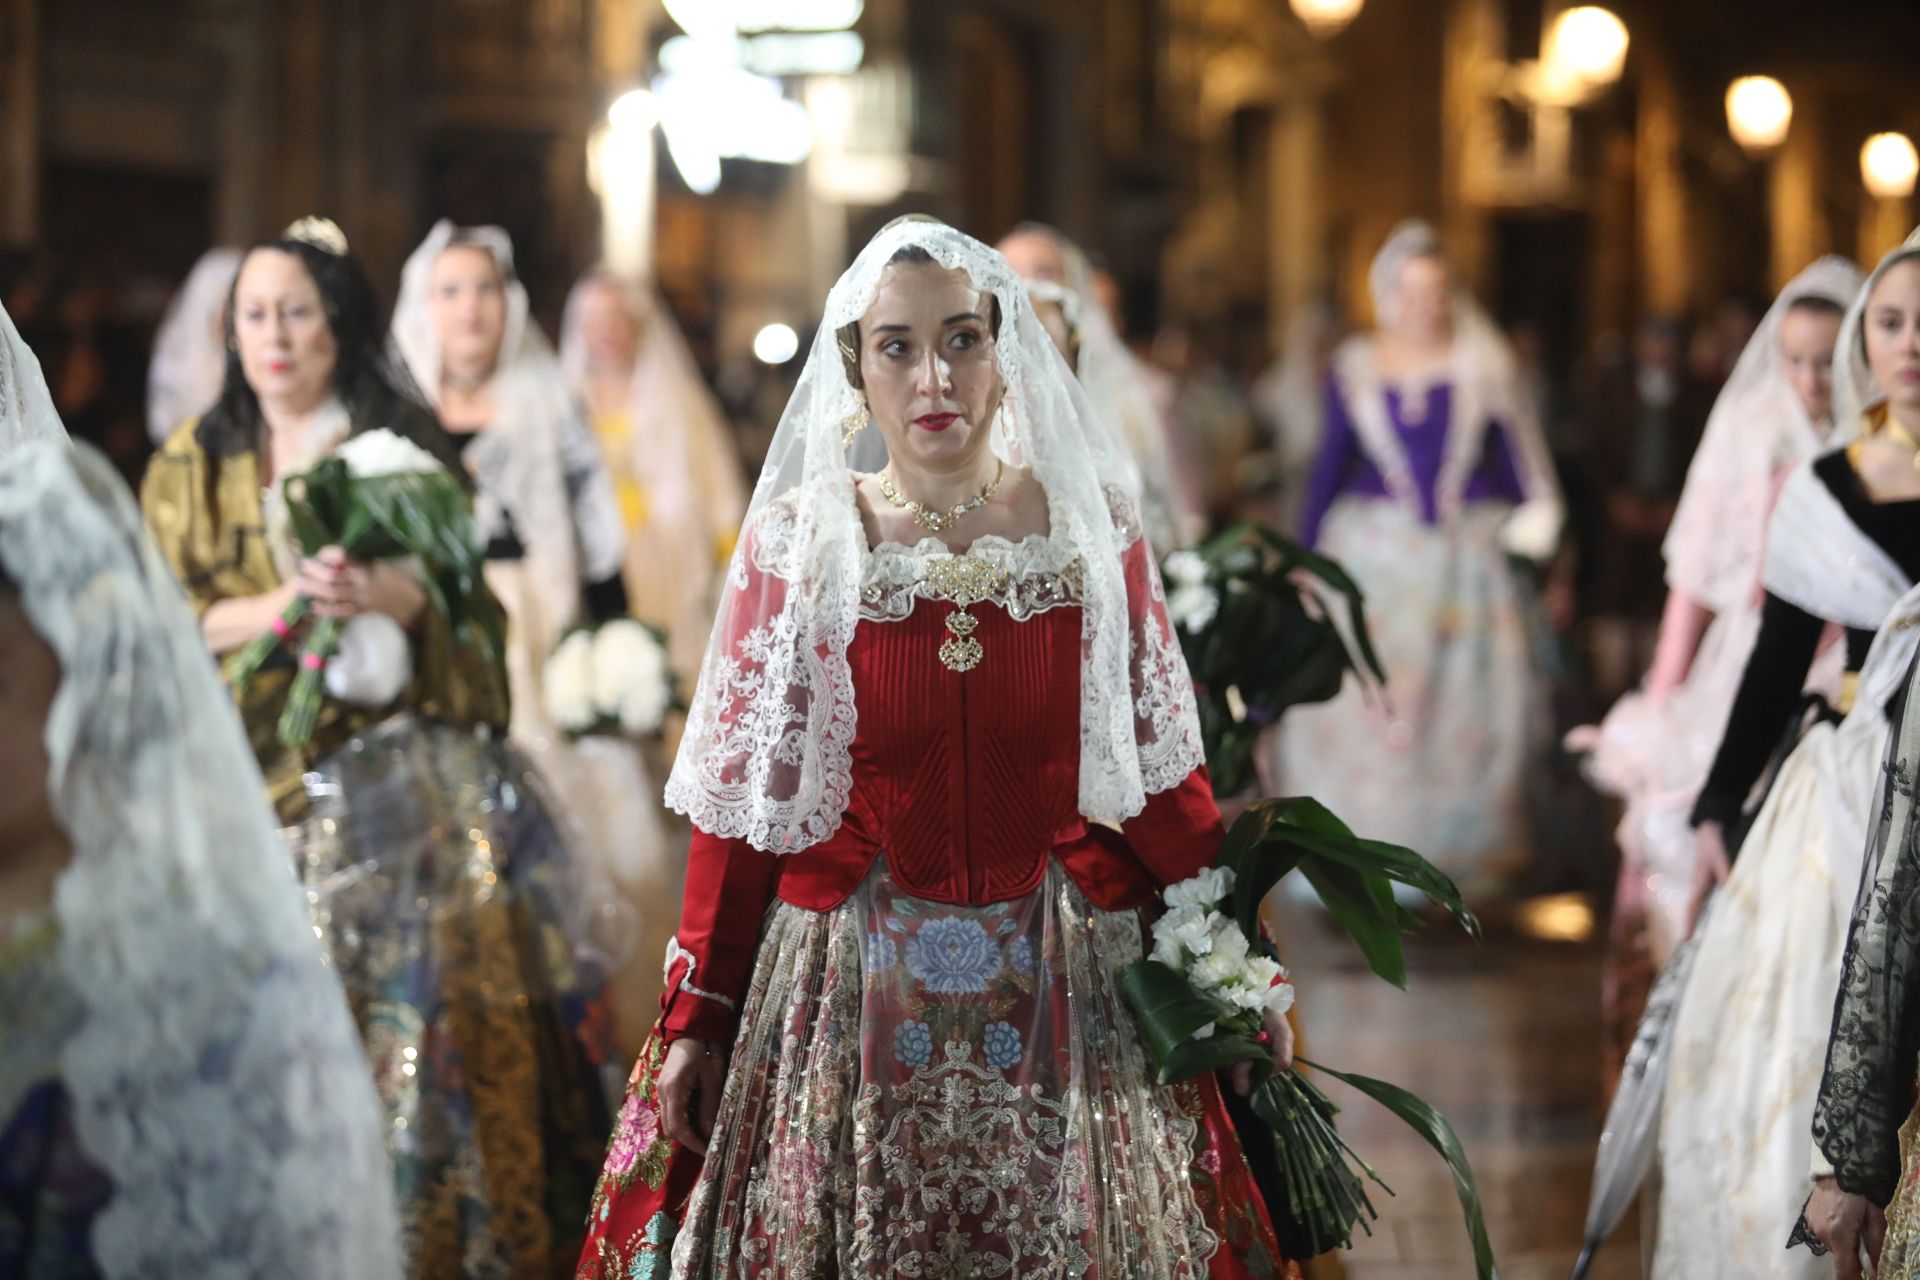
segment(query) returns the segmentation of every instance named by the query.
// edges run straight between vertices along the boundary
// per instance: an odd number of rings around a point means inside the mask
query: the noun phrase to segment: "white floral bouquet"
[[[1249,1101],[1227,1100],[1284,1251],[1301,1259],[1351,1244],[1356,1225],[1365,1231],[1378,1215],[1365,1189],[1368,1181],[1392,1192],[1340,1136],[1333,1122],[1338,1109],[1299,1066],[1341,1081],[1374,1098],[1421,1134],[1444,1158],[1452,1171],[1482,1280],[1497,1275],[1471,1170],[1457,1137],[1443,1116],[1415,1096],[1389,1083],[1306,1063],[1276,1071],[1264,1025],[1267,1012],[1284,1015],[1294,1004],[1293,985],[1259,929],[1260,904],[1281,878],[1297,869],[1305,874],[1379,975],[1403,987],[1406,979],[1402,935],[1416,921],[1396,903],[1391,884],[1399,882],[1427,893],[1472,934],[1479,926],[1446,877],[1408,849],[1358,837],[1320,804],[1299,798],[1256,801],[1228,832],[1215,866],[1164,890],[1165,913],[1152,924],[1152,952],[1122,972],[1119,986],[1134,1012],[1164,1085],[1246,1062],[1252,1064],[1254,1085]]]
[[[390,430],[378,429],[354,435],[309,470],[289,477],[282,484],[292,534],[302,554],[310,557],[331,545],[360,560],[404,560],[417,572],[430,601],[457,630],[473,628],[489,655],[501,650],[499,617],[482,585],[483,559],[466,494],[457,479],[430,452]],[[285,745],[300,746],[310,741],[327,683],[327,668],[339,649],[342,622],[324,618],[315,622],[300,645],[295,676],[277,731]],[[311,599],[303,594],[295,599],[269,629],[230,659],[226,674],[237,689],[243,689],[277,648],[294,643],[296,630],[311,610]]]
[[[1166,889],[1164,899],[1168,911],[1151,927],[1154,946],[1149,958],[1185,974],[1196,990],[1235,1010],[1234,1022],[1258,1038],[1263,1010],[1283,1015],[1294,1005],[1294,991],[1287,972],[1274,958],[1254,948],[1244,930],[1220,910],[1232,891],[1235,874],[1230,868],[1214,867]],[[1207,1040],[1219,1031],[1219,1023],[1208,1023],[1193,1033],[1196,1040]]]
[[[614,619],[595,628],[577,628],[561,639],[544,672],[543,697],[548,716],[572,739],[592,734],[614,734],[638,738],[659,732],[668,711],[675,705],[675,690],[663,637],[652,627],[633,619]]]

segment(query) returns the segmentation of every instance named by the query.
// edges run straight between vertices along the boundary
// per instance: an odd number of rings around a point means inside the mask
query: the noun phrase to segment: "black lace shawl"
[[[1833,1166],[1838,1187],[1885,1207],[1892,1199],[1902,1171],[1898,1132],[1916,1105],[1916,1077],[1920,1072],[1920,803],[1916,802],[1916,768],[1920,766],[1920,662],[1917,658],[1898,703],[1883,770],[1875,828],[1870,832],[1861,883],[1845,950],[1823,1078],[1811,1127],[1815,1144]],[[1793,1243],[1813,1243],[1803,1220]]]

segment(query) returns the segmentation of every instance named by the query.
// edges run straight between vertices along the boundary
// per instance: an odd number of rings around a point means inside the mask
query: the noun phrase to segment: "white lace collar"
[[[983,562],[1002,571],[986,601],[1001,606],[1018,622],[1055,608],[1083,603],[1084,565],[1071,543],[1050,533],[1033,533],[1016,541],[992,533],[975,539],[965,552],[957,552],[933,536],[910,546],[888,540],[870,549],[862,561],[860,598],[862,619],[896,622],[910,616],[917,600],[941,598],[929,571],[936,565],[964,557]]]

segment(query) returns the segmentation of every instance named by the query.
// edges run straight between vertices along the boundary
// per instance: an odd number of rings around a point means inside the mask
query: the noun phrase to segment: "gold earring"
[[[860,433],[872,421],[869,406],[863,400],[858,409],[843,420],[844,433],[843,438],[843,450],[851,447],[853,443]]]

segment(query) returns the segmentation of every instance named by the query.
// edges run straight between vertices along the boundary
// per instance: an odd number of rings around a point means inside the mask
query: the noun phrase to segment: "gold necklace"
[[[1912,455],[1912,464],[1915,470],[1920,470],[1920,442],[1910,430],[1893,418],[1890,412],[1883,418],[1882,431],[1892,440],[1908,450]]]
[[[881,494],[894,506],[907,511],[919,526],[933,532],[941,532],[954,526],[961,518],[986,505],[995,495],[1003,482],[1005,469],[1003,461],[996,460],[996,475],[975,497],[957,504],[945,511],[931,510],[918,501],[904,496],[894,486],[888,473],[884,470],[879,477]]]

